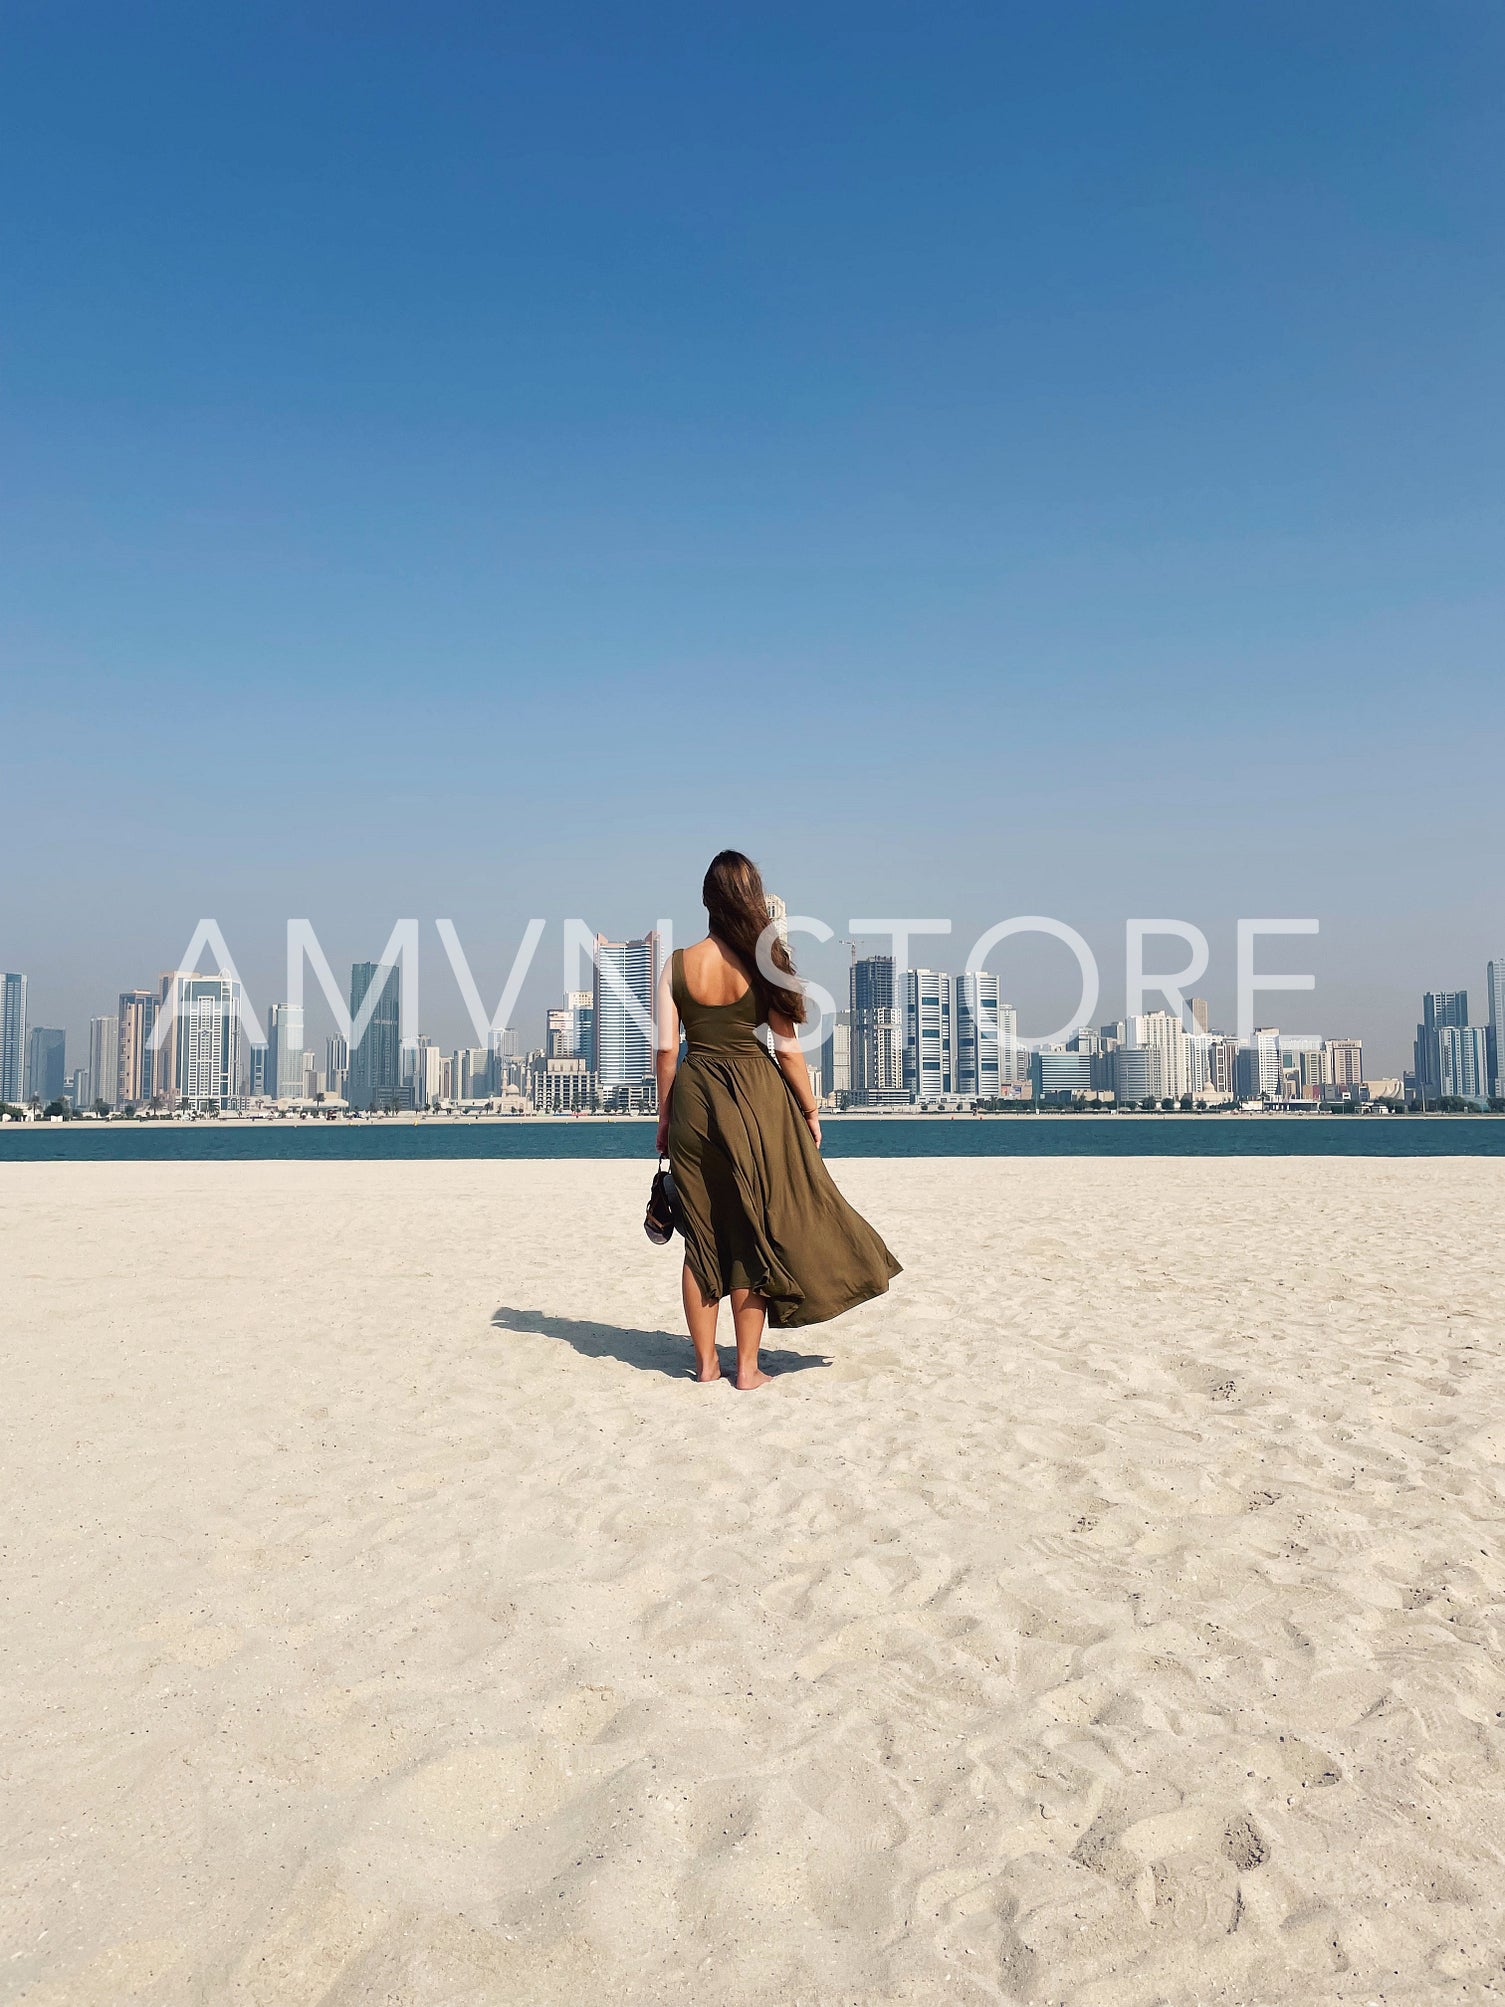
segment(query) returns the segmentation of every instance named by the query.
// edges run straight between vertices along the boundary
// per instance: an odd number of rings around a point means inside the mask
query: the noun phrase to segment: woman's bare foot
[[[772,1376],[756,1367],[749,1377],[739,1371],[735,1384],[736,1390],[741,1391],[754,1390],[771,1382]]]
[[[707,1364],[703,1364],[698,1367],[695,1377],[698,1384],[708,1384],[719,1380],[723,1377],[719,1360]]]

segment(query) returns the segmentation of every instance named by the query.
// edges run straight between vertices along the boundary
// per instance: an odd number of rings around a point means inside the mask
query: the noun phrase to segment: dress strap
[[[671,958],[671,997],[682,1018],[684,1013],[684,1000],[683,949],[674,949]]]

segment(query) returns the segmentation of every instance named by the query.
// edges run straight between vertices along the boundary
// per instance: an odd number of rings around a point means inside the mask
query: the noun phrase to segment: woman
[[[731,1297],[737,1354],[736,1388],[750,1390],[768,1382],[757,1361],[765,1317],[779,1330],[823,1322],[882,1292],[900,1268],[878,1236],[842,1198],[820,1159],[820,1118],[794,1028],[806,1015],[788,951],[773,931],[759,871],[743,853],[725,850],[712,861],[702,888],[710,926],[706,938],[672,956],[662,975],[658,1000],[658,1150],[670,1158],[686,1252],[682,1281],[684,1309],[701,1383],[722,1377],[715,1342],[720,1298]],[[773,1057],[755,1033],[765,1023],[772,1035]],[[683,1066],[678,1062],[681,1024],[687,1047]]]

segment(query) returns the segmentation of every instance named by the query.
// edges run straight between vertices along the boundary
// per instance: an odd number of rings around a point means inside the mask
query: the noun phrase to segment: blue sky
[[[398,914],[453,916],[492,994],[528,916],[577,914],[615,934],[671,913],[688,930],[706,855],[727,841],[752,850],[797,910],[951,915],[957,944],[1013,912],[1058,914],[1101,951],[1105,1014],[1120,1007],[1124,918],[1172,913],[1205,927],[1218,1015],[1230,1019],[1237,915],[1319,915],[1313,1028],[1364,1033],[1395,1067],[1423,984],[1481,986],[1485,956],[1505,951],[1505,679],[1501,678],[1502,18],[1497,7],[1150,5],[12,7],[0,95],[5,301],[0,355],[4,781],[12,840],[0,895],[0,964],[31,974],[33,1018],[72,1029],[175,959],[201,913],[217,916],[260,1000],[278,995],[283,919],[308,914],[336,963],[378,952]],[[1066,996],[1064,955],[1018,946],[1000,966],[1027,1015]],[[424,1028],[458,1038],[464,1022],[436,951]],[[546,945],[528,1008],[558,979]]]

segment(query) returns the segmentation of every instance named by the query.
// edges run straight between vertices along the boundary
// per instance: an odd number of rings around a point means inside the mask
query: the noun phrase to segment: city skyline
[[[545,1013],[541,1043],[522,1046],[517,1025],[494,1020],[482,1045],[445,1051],[420,1022],[402,1018],[411,975],[403,958],[351,965],[345,1033],[325,1034],[323,1069],[301,1000],[268,1005],[264,1031],[234,969],[165,971],[156,989],[121,992],[116,1014],[89,1020],[87,1067],[67,1070],[65,1030],[28,1023],[26,973],[0,972],[0,1102],[90,1109],[232,1111],[244,1105],[325,1103],[367,1113],[515,1098],[541,1112],[651,1112],[654,1103],[651,1022],[670,937],[653,928],[637,939],[589,941],[592,988],[571,988]],[[812,992],[812,1019],[802,1030],[812,1088],[829,1105],[851,1109],[1096,1100],[1134,1108],[1370,1098],[1446,1106],[1505,1100],[1505,955],[1487,961],[1484,1022],[1474,1024],[1466,989],[1424,992],[1409,1067],[1394,1075],[1366,1061],[1362,1036],[1254,1026],[1245,1036],[1219,1029],[1206,996],[1168,989],[1154,1008],[1096,1022],[1084,1008],[1059,1035],[1026,1035],[995,973],[969,965],[960,973],[906,963],[904,927],[934,934],[946,928],[936,921],[895,923],[897,953],[851,954],[845,998]],[[785,902],[769,895],[770,924],[787,942]],[[1302,978],[1271,976],[1271,990],[1304,989]]]
[[[484,996],[496,994],[520,957],[524,971],[512,1017],[517,1026],[537,1024],[546,1042],[548,1016],[568,985],[559,972],[561,961],[565,975],[573,968],[590,936],[604,942],[609,936],[581,921],[552,922],[537,920],[537,937],[495,945],[484,941],[479,948],[456,937],[458,953]],[[989,958],[994,963],[1026,957],[1023,972],[1016,966],[1011,974],[992,969],[1019,1014],[1021,1036],[1042,1035],[1069,1007],[1077,972],[1067,955],[1049,940],[1049,927],[1061,927],[1061,922],[1049,922],[1046,929],[1034,928],[993,950]],[[1315,978],[1312,1001],[1292,1000],[1285,1015],[1303,1018],[1316,1009],[1328,1025],[1344,1018],[1393,1074],[1405,1070],[1414,1052],[1415,996],[1445,989],[1434,981],[1407,992],[1398,981],[1386,986],[1395,998],[1386,1015],[1400,1023],[1388,1036],[1376,1029],[1377,1010],[1352,1010],[1335,1001],[1329,984]],[[858,922],[825,921],[805,913],[797,915],[798,931],[792,942],[802,979],[829,990],[844,988],[849,962],[882,950],[884,933],[848,933]],[[33,1026],[45,1018],[67,1032],[71,1053],[87,1048],[99,1004],[131,996],[154,1010],[162,979],[180,967],[176,958],[164,958],[152,989],[108,991],[103,996],[92,986],[77,1014],[57,1009],[57,996],[44,971],[40,990],[36,970],[18,971],[18,979],[28,984],[19,1008]],[[426,1032],[438,1034],[439,1042],[457,1046],[465,1044],[465,1011],[473,1006],[451,974],[452,958],[429,953],[424,958],[423,1012]],[[1234,987],[1235,943],[1208,943],[1210,962],[1207,971],[1196,979],[1194,987],[1214,999],[1210,1007],[1221,1022],[1236,1023]],[[237,951],[234,964],[253,1012],[289,1007],[280,995],[286,971],[261,956],[253,963]],[[1125,961],[1136,952],[1121,936],[1095,957],[1101,980],[1100,1008],[1091,1014],[1095,1020],[1124,1014]],[[1143,959],[1148,993],[1155,994],[1154,974],[1174,965],[1181,952],[1174,929],[1183,922],[1130,922],[1129,928],[1147,927]],[[1487,948],[1472,961],[1483,968],[1483,1024],[1491,1023],[1491,1011],[1505,1016],[1505,951],[1495,954]],[[936,942],[928,936],[939,924],[955,945],[967,941],[965,930],[948,922],[916,921],[907,956],[910,967],[933,961]],[[1302,936],[1285,944],[1286,959],[1298,959],[1309,971],[1323,960],[1323,934],[1296,919],[1288,924]],[[311,1004],[310,1038],[323,1038],[334,1027],[317,995]],[[675,943],[698,937],[704,919],[683,932],[671,918],[664,921]],[[206,951],[198,955],[198,970],[214,973],[214,941],[225,937],[215,932]],[[1054,961],[1049,988],[1036,979],[1041,960]],[[9,989],[2,994],[8,1021],[18,1005]],[[1467,975],[1467,966],[1453,973],[1455,986],[1464,990],[1476,986],[1457,978]],[[260,980],[245,980],[246,968],[260,964]],[[1292,1033],[1319,1029],[1303,1021]],[[419,926],[419,938],[433,931],[429,922]],[[1282,922],[1253,923],[1255,927],[1270,924],[1279,934]],[[1034,995],[1033,1019],[1028,1005],[1021,1001]],[[184,925],[180,933],[185,938],[196,931]],[[302,1043],[301,1026],[293,1043]],[[135,957],[137,971],[145,958]],[[316,934],[308,937],[319,948]]]

